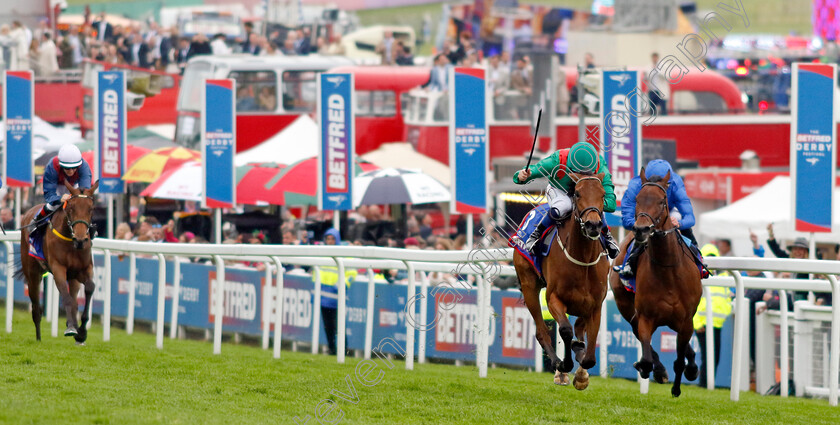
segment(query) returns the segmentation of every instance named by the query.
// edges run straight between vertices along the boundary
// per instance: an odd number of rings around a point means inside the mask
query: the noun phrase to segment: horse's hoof
[[[555,374],[554,378],[554,382],[556,385],[567,386],[569,385],[570,381],[567,373],[565,373],[557,371]]]
[[[679,386],[674,386],[671,391],[672,395],[674,398],[678,398],[681,394],[681,390],[680,390]]]
[[[666,369],[664,368],[660,368],[662,369],[655,369],[653,372],[654,380],[655,382],[660,384],[664,384],[668,383],[669,379],[668,373]]]
[[[64,331],[64,336],[66,337],[71,336],[75,337],[78,333],[78,332],[75,328],[69,327]]]
[[[585,348],[585,343],[582,341],[577,340],[573,340],[571,343],[571,350],[575,352],[579,351],[583,351]]]
[[[649,379],[650,374],[650,370],[642,366],[641,362],[635,362],[634,364],[634,368],[638,371],[642,379]]]
[[[74,344],[77,346],[85,346],[86,344],[86,343],[82,341],[78,341]]]
[[[574,382],[574,387],[578,390],[583,390],[587,388],[589,384],[590,378],[589,380],[589,375],[585,368],[579,368],[575,375]]]
[[[699,367],[695,364],[691,364],[686,367],[684,374],[685,378],[689,381],[693,381],[697,379],[699,374]]]

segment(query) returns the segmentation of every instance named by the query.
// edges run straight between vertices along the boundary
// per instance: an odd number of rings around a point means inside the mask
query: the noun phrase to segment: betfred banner
[[[95,166],[97,177],[100,181],[99,189],[100,193],[125,193],[125,187],[122,178],[126,168],[126,112],[125,101],[126,81],[124,71],[98,71],[94,84],[94,96]]]
[[[352,210],[353,206],[352,185],[353,187],[355,146],[354,83],[353,75],[348,73],[344,74],[323,73],[318,75],[317,94],[318,104],[317,117],[320,128],[319,136],[317,186],[318,190],[317,201],[319,210]]]
[[[6,133],[4,140],[5,164],[4,185],[10,187],[19,187],[24,188],[33,186],[34,177],[33,172],[32,129],[34,110],[34,94],[33,75],[31,71],[5,71],[4,75],[3,106]]]
[[[204,183],[202,203],[205,208],[233,208],[235,204],[236,189],[234,167],[234,156],[236,151],[235,126],[236,111],[234,102],[235,80],[231,79],[220,79],[212,80],[208,79],[205,84],[204,91],[204,101],[202,107],[202,123],[201,127],[203,178]]]
[[[450,212],[454,214],[478,214],[487,212],[488,183],[487,176],[489,159],[488,132],[486,116],[487,106],[485,70],[481,69],[456,67],[449,70],[449,79],[450,83],[449,100],[450,123],[449,128],[449,151],[451,179],[451,193]]]
[[[631,179],[638,174],[641,167],[641,127],[637,116],[629,111],[641,111],[640,96],[632,96],[635,105],[627,105],[627,92],[634,87],[640,87],[640,72],[624,70],[622,71],[602,71],[601,85],[600,132],[603,153],[614,183],[616,198],[619,205]]]
[[[795,63],[793,67],[791,105],[791,191],[794,222],[794,230],[804,232],[832,232],[832,210],[836,171],[836,132],[835,117],[836,64]]]

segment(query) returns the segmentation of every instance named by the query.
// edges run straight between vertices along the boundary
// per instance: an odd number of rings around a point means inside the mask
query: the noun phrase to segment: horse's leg
[[[36,270],[32,270],[33,265],[23,263],[23,269],[25,278],[28,289],[32,309],[31,313],[36,331],[36,337],[37,341],[41,341],[41,336],[40,325],[43,311],[40,305],[40,274],[38,274]],[[22,251],[23,255],[27,255],[26,251]]]
[[[538,286],[538,277],[528,262],[518,253],[514,255],[514,263],[520,283],[520,289],[526,306],[534,321],[536,328],[536,338],[538,342],[555,367],[556,368],[559,361],[551,342],[551,337],[547,326],[542,316],[542,310],[539,298],[540,290]]]
[[[685,376],[686,380],[691,381],[696,380],[699,374],[699,369],[697,364],[695,360],[695,352],[692,348],[690,342],[686,347],[686,355],[687,365],[685,371]]]
[[[75,336],[75,340],[81,345],[85,343],[87,336],[87,326],[90,310],[92,307],[93,297],[93,293],[95,289],[95,285],[92,279],[92,266],[88,274],[88,275],[84,280],[85,305],[80,322],[80,326],[78,330],[79,333]]]
[[[69,283],[67,279],[67,271],[65,267],[57,264],[57,261],[50,265],[52,271],[56,286],[61,296],[67,320],[66,324],[67,328],[64,332],[64,336],[74,336],[78,334],[77,317],[77,305],[75,297],[78,288],[71,294]]]
[[[654,331],[652,321],[646,317],[639,317],[637,321],[638,332],[637,336],[642,346],[642,358],[633,366],[640,372],[642,379],[649,379],[650,373],[652,369],[651,338]]]
[[[673,364],[675,376],[675,380],[673,384],[671,392],[673,397],[679,397],[681,393],[680,385],[684,370],[686,369],[686,358],[687,350],[691,350],[689,346],[691,337],[693,333],[693,326],[691,321],[690,321],[678,332],[677,339],[677,358]],[[692,349],[692,358],[691,362],[694,363]],[[695,366],[695,374],[694,378],[696,378],[696,363]]]
[[[601,314],[601,309],[597,308],[589,318],[585,320],[586,345],[582,360],[579,361],[580,366],[575,374],[574,383],[575,388],[579,390],[587,389],[589,382],[589,374],[587,370],[593,367],[596,363],[595,351],[597,343],[597,338],[600,326]],[[576,332],[577,330],[577,321],[576,323]],[[582,320],[579,317],[578,321]]]
[[[578,317],[575,322],[574,328],[574,332],[575,338],[572,342],[572,347],[571,348],[575,355],[575,359],[579,364],[583,359],[585,346],[584,342],[583,342],[587,327],[587,320],[582,317]]]
[[[573,328],[566,315],[566,307],[555,293],[547,293],[549,310],[551,314],[556,320],[560,335],[563,341],[565,347],[563,360],[561,364],[554,366],[562,372],[567,373],[573,369],[574,363],[572,359],[571,343],[573,335]]]

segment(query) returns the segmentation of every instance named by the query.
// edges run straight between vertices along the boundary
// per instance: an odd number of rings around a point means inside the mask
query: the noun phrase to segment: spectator
[[[393,32],[386,30],[384,33],[383,39],[376,48],[376,53],[380,55],[382,65],[392,65],[396,63],[397,55],[397,49],[398,47],[397,42],[393,36]]]
[[[489,57],[488,64],[488,88],[491,92],[494,98],[496,106],[504,103],[504,93],[508,88],[510,81],[510,70],[502,66],[500,57],[497,55]]]
[[[337,286],[339,278],[336,267],[322,267],[320,270],[321,292],[321,313],[324,324],[324,329],[328,344],[329,352],[332,356],[337,353],[336,341],[337,319],[338,291]],[[341,245],[341,240],[339,230],[331,228],[325,232],[324,241],[325,245]],[[357,273],[355,270],[345,270],[345,284],[349,289],[351,281],[355,278]],[[313,280],[318,276],[313,275]]]
[[[307,26],[302,29],[297,31],[295,47],[296,52],[300,55],[308,55],[311,51],[311,31]]]
[[[716,370],[720,361],[721,329],[726,319],[732,312],[731,295],[729,288],[712,286],[707,288],[712,298],[714,351],[714,370]],[[694,327],[700,348],[699,353],[699,359],[702,363],[700,369],[700,386],[705,388],[707,379],[706,372],[706,354],[708,348],[706,345],[706,335],[708,323],[706,321],[706,299],[702,297],[693,320]],[[720,254],[717,247],[712,244],[707,244],[701,248],[701,252],[704,257],[714,257]]]
[[[667,115],[667,102],[670,96],[670,85],[667,78],[657,67],[659,63],[659,57],[658,53],[651,54],[652,64],[652,68],[647,75],[648,89],[648,95],[656,111],[652,112],[659,116],[663,116]]]
[[[265,111],[275,111],[277,104],[277,99],[274,87],[267,86],[263,86],[260,90],[258,97],[258,105],[260,110]]]
[[[212,54],[213,50],[208,39],[205,35],[201,34],[197,34],[191,39],[190,50],[188,56],[188,58],[198,55],[205,55]]]
[[[594,56],[591,52],[586,52],[584,57],[585,63],[585,68],[588,69],[592,69],[596,68],[596,66],[594,60]]]
[[[179,69],[182,75],[184,71],[190,56],[190,40],[186,38],[181,38],[178,42],[178,48],[175,54],[175,61]]]
[[[424,86],[430,91],[446,91],[448,88],[448,71],[449,61],[446,55],[442,54],[438,54],[434,60],[434,68],[431,70],[430,79]]]
[[[25,29],[20,21],[14,21],[12,25],[12,29],[9,34],[11,41],[11,46],[15,54],[11,56],[17,60],[12,63],[9,69],[14,70],[26,70],[30,69],[29,59],[29,55],[28,53],[30,45]],[[71,30],[74,28],[72,25]]]
[[[231,54],[232,50],[227,46],[226,41],[226,35],[222,33],[217,33],[213,38],[213,40],[210,44],[211,49],[213,55],[224,55]]]
[[[406,66],[410,66],[414,65],[414,56],[412,55],[411,50],[408,46],[404,46],[400,43],[399,49],[401,49],[401,52],[398,52],[398,57],[396,61],[397,65]]]
[[[519,93],[514,111],[514,119],[525,119],[528,115],[527,107],[529,98],[532,93],[532,83],[530,75],[527,69],[527,61],[524,56],[516,61],[516,68],[511,74],[510,81],[511,89]]]
[[[115,232],[115,240],[132,240],[134,236],[128,223],[121,223],[116,226]]]
[[[93,23],[93,27],[96,31],[96,40],[102,43],[110,43],[113,41],[114,29],[112,25],[106,21],[106,14],[103,10],[99,15],[99,19]]]
[[[262,49],[259,34],[252,32],[248,33],[248,41],[243,46],[243,53],[246,53],[254,55],[260,55]]]
[[[433,230],[431,226],[433,222],[433,220],[430,214],[424,214],[420,219],[419,233],[420,237],[424,239],[428,239],[432,234]]]
[[[500,66],[508,71],[512,71],[512,66],[510,54],[508,51],[503,51],[500,55]]]
[[[45,32],[42,36],[42,42],[38,50],[38,67],[40,72],[39,76],[46,77],[50,77],[57,73],[59,69],[57,57],[58,53],[55,43],[52,41],[50,32]]]
[[[719,251],[719,256],[724,257],[730,257],[734,256],[731,247],[731,240],[727,239],[719,239],[714,242]]]
[[[332,40],[329,44],[326,50],[325,54],[330,55],[345,55],[345,47],[341,44],[341,35],[334,35]]]
[[[570,93],[567,84],[567,77],[565,72],[562,68],[558,67],[557,82],[556,80],[557,88],[556,93],[557,111],[558,115],[569,115],[570,99]]]
[[[12,212],[11,208],[5,207],[0,210],[0,223],[2,223],[3,228],[7,230],[11,230],[15,228],[15,224],[13,212]]]
[[[244,84],[237,88],[236,105],[237,111],[255,111],[259,109],[259,107],[255,98],[251,93],[252,86]]]
[[[801,237],[795,239],[794,243],[788,246],[789,253],[782,249],[779,244],[774,235],[772,222],[767,226],[768,236],[767,245],[776,257],[781,258],[806,259],[808,256],[808,243],[806,239]],[[793,299],[802,300],[807,298],[807,292],[796,292]],[[809,279],[809,273],[797,273],[795,276],[796,279]]]
[[[245,22],[243,25],[245,32],[244,41],[241,42],[241,49],[243,53],[251,53],[256,55],[256,53],[253,53],[252,50],[255,46],[253,44],[252,40],[251,35],[254,34],[253,29],[253,23],[249,22]]]
[[[301,243],[300,242],[296,237],[294,232],[290,230],[287,230],[283,232],[282,237],[283,237],[282,242],[284,245],[298,245]]]

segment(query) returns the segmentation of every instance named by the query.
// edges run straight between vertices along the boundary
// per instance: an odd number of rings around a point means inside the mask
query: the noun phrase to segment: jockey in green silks
[[[604,172],[603,185],[605,193],[603,212],[614,212],[616,208],[616,198],[611,176],[604,159],[590,143],[584,142],[578,142],[570,148],[559,150],[535,164],[514,174],[513,181],[517,184],[524,184],[540,177],[546,177],[549,183],[545,193],[551,207],[550,214],[555,221],[560,221],[566,218],[571,214],[573,207],[572,195],[576,184],[568,174],[573,173],[593,175]],[[610,233],[604,217],[602,215],[602,224],[601,239],[611,258],[615,258],[620,250]],[[535,245],[546,228],[545,221],[541,221],[526,243],[525,248],[532,253]]]

